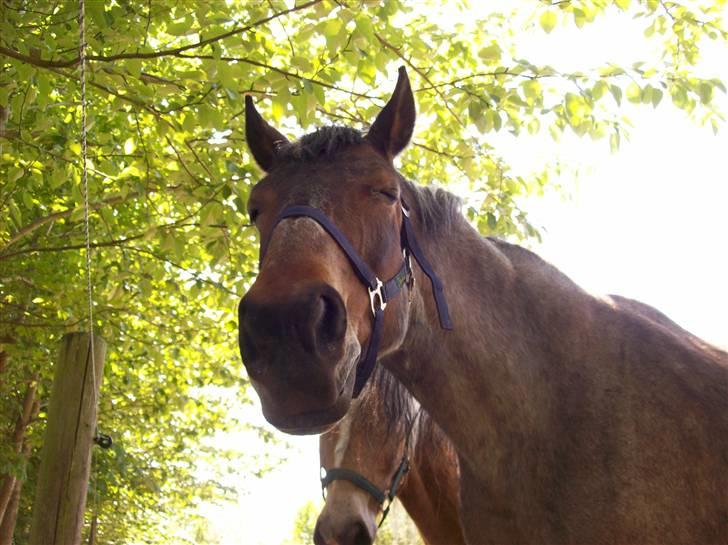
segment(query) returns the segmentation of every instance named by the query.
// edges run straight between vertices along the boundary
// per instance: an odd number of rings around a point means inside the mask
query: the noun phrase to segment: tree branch
[[[174,55],[193,49],[199,48],[248,31],[288,14],[306,9],[324,0],[311,0],[311,1],[277,13],[247,25],[207,39],[175,48],[145,53],[123,53],[112,55],[86,55],[87,61],[110,62],[128,59],[150,59]],[[52,61],[54,60],[44,60],[39,57],[29,56],[8,48],[0,46],[0,53],[25,63],[44,68],[63,68],[74,67],[80,63],[80,56],[71,59]]]
[[[80,208],[77,207],[53,213],[43,217],[39,218],[22,228],[11,237],[5,245],[5,249],[21,239],[27,236],[42,226],[59,219],[65,218],[70,216]],[[125,196],[115,196],[89,205],[90,210],[96,210],[105,206],[121,203],[139,196],[140,192],[131,192]],[[4,258],[6,256],[0,253],[0,257]]]
[[[462,128],[466,126],[455,112],[451,108],[447,99],[437,87],[435,87],[427,75],[416,66],[395,47],[385,40],[378,34],[374,34],[381,44],[392,51],[418,74],[438,95],[446,108]]]
[[[310,82],[310,83],[351,95],[372,100],[380,97],[373,96],[343,89],[332,84],[327,83],[317,79],[310,78],[258,61],[244,57],[233,57],[225,56],[217,57],[210,55],[190,55],[180,54],[175,56],[180,58],[197,59],[215,59],[225,61],[233,61],[245,63],[272,71],[291,78]]]

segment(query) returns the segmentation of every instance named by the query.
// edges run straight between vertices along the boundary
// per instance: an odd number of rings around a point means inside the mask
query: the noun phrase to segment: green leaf
[[[100,1],[90,1],[86,3],[86,9],[92,20],[95,26],[103,29],[106,25],[105,11],[104,6],[104,2]]]
[[[618,106],[621,105],[622,95],[622,91],[620,87],[616,85],[613,84],[609,86],[609,90]]]
[[[24,172],[24,169],[14,166],[13,166],[9,168],[8,173],[8,181],[12,183],[16,181],[23,176]]]
[[[619,149],[620,143],[620,136],[619,132],[614,131],[616,132],[611,133],[609,141],[611,150],[614,154]]]
[[[635,103],[640,103],[642,99],[642,91],[640,87],[635,82],[630,82],[626,89],[626,96],[629,101]]]
[[[697,93],[700,99],[703,104],[707,104],[711,101],[713,94],[713,86],[708,82],[700,82],[697,87]]]
[[[540,82],[534,79],[532,80],[527,80],[524,82],[522,84],[524,95],[527,99],[530,99],[529,104],[540,99],[542,95],[542,90]]]
[[[497,44],[492,44],[480,49],[478,52],[478,56],[484,61],[496,63],[500,60],[501,56],[501,47]]]
[[[141,74],[142,70],[142,59],[129,59],[124,62],[124,65],[129,73],[133,76],[139,78]]]
[[[22,217],[20,211],[15,202],[11,200],[8,204],[9,209],[11,218],[17,228],[21,228],[22,224]]]
[[[663,96],[663,91],[659,89],[653,87],[651,95],[651,99],[652,105],[656,108],[659,104]]]
[[[557,15],[553,10],[548,10],[543,12],[539,18],[539,23],[541,27],[546,33],[550,33],[555,27],[557,23]]]
[[[370,19],[367,15],[363,15],[356,18],[355,23],[357,30],[363,34],[366,38],[370,44],[377,44],[379,43],[375,36],[374,28],[373,27]]]
[[[180,21],[174,22],[167,24],[166,32],[171,35],[176,36],[184,36],[195,32],[192,26],[192,22],[191,18],[186,17]]]

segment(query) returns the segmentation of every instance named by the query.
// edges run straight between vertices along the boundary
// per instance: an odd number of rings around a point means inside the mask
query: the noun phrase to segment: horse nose
[[[374,538],[373,530],[361,520],[352,521],[348,524],[337,534],[334,529],[327,526],[325,519],[319,518],[316,524],[314,532],[314,545],[372,545]]]
[[[328,284],[317,283],[286,297],[275,294],[270,298],[252,289],[242,299],[238,309],[241,353],[244,361],[250,361],[258,356],[258,346],[267,341],[272,342],[274,346],[290,346],[291,341],[297,343],[305,352],[322,359],[336,350],[345,334],[347,323],[345,306],[340,294]]]

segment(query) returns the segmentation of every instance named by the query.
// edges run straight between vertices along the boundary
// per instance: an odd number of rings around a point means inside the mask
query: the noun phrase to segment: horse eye
[[[392,203],[393,203],[398,200],[398,196],[396,190],[376,190],[376,194],[377,193],[383,196]]]
[[[259,210],[256,208],[252,208],[249,212],[250,223],[255,223],[256,219],[257,219],[259,214]]]

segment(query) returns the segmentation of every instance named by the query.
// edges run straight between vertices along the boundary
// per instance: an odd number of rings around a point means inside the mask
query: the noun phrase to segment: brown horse
[[[377,529],[377,518],[385,516],[389,495],[396,495],[416,525],[425,543],[429,545],[459,545],[465,543],[459,521],[458,478],[457,457],[449,441],[414,399],[390,373],[380,367],[373,374],[370,384],[355,402],[342,420],[320,438],[321,465],[327,472],[322,482],[327,489],[326,502],[317,522],[314,537],[315,545],[367,545],[373,542]]]
[[[461,214],[459,201],[445,191],[421,189],[399,176],[391,161],[410,140],[415,118],[414,100],[407,76],[402,70],[393,95],[365,136],[350,128],[324,128],[292,144],[266,123],[247,100],[247,140],[254,157],[268,175],[252,190],[248,207],[261,237],[261,272],[239,307],[241,352],[268,421],[289,433],[319,433],[343,418],[365,377],[373,353],[412,393],[453,442],[459,456],[462,521],[468,543],[727,543],[728,531],[728,354],[608,299],[594,297],[531,252],[505,242],[481,237]],[[402,263],[403,248],[418,264]]]

